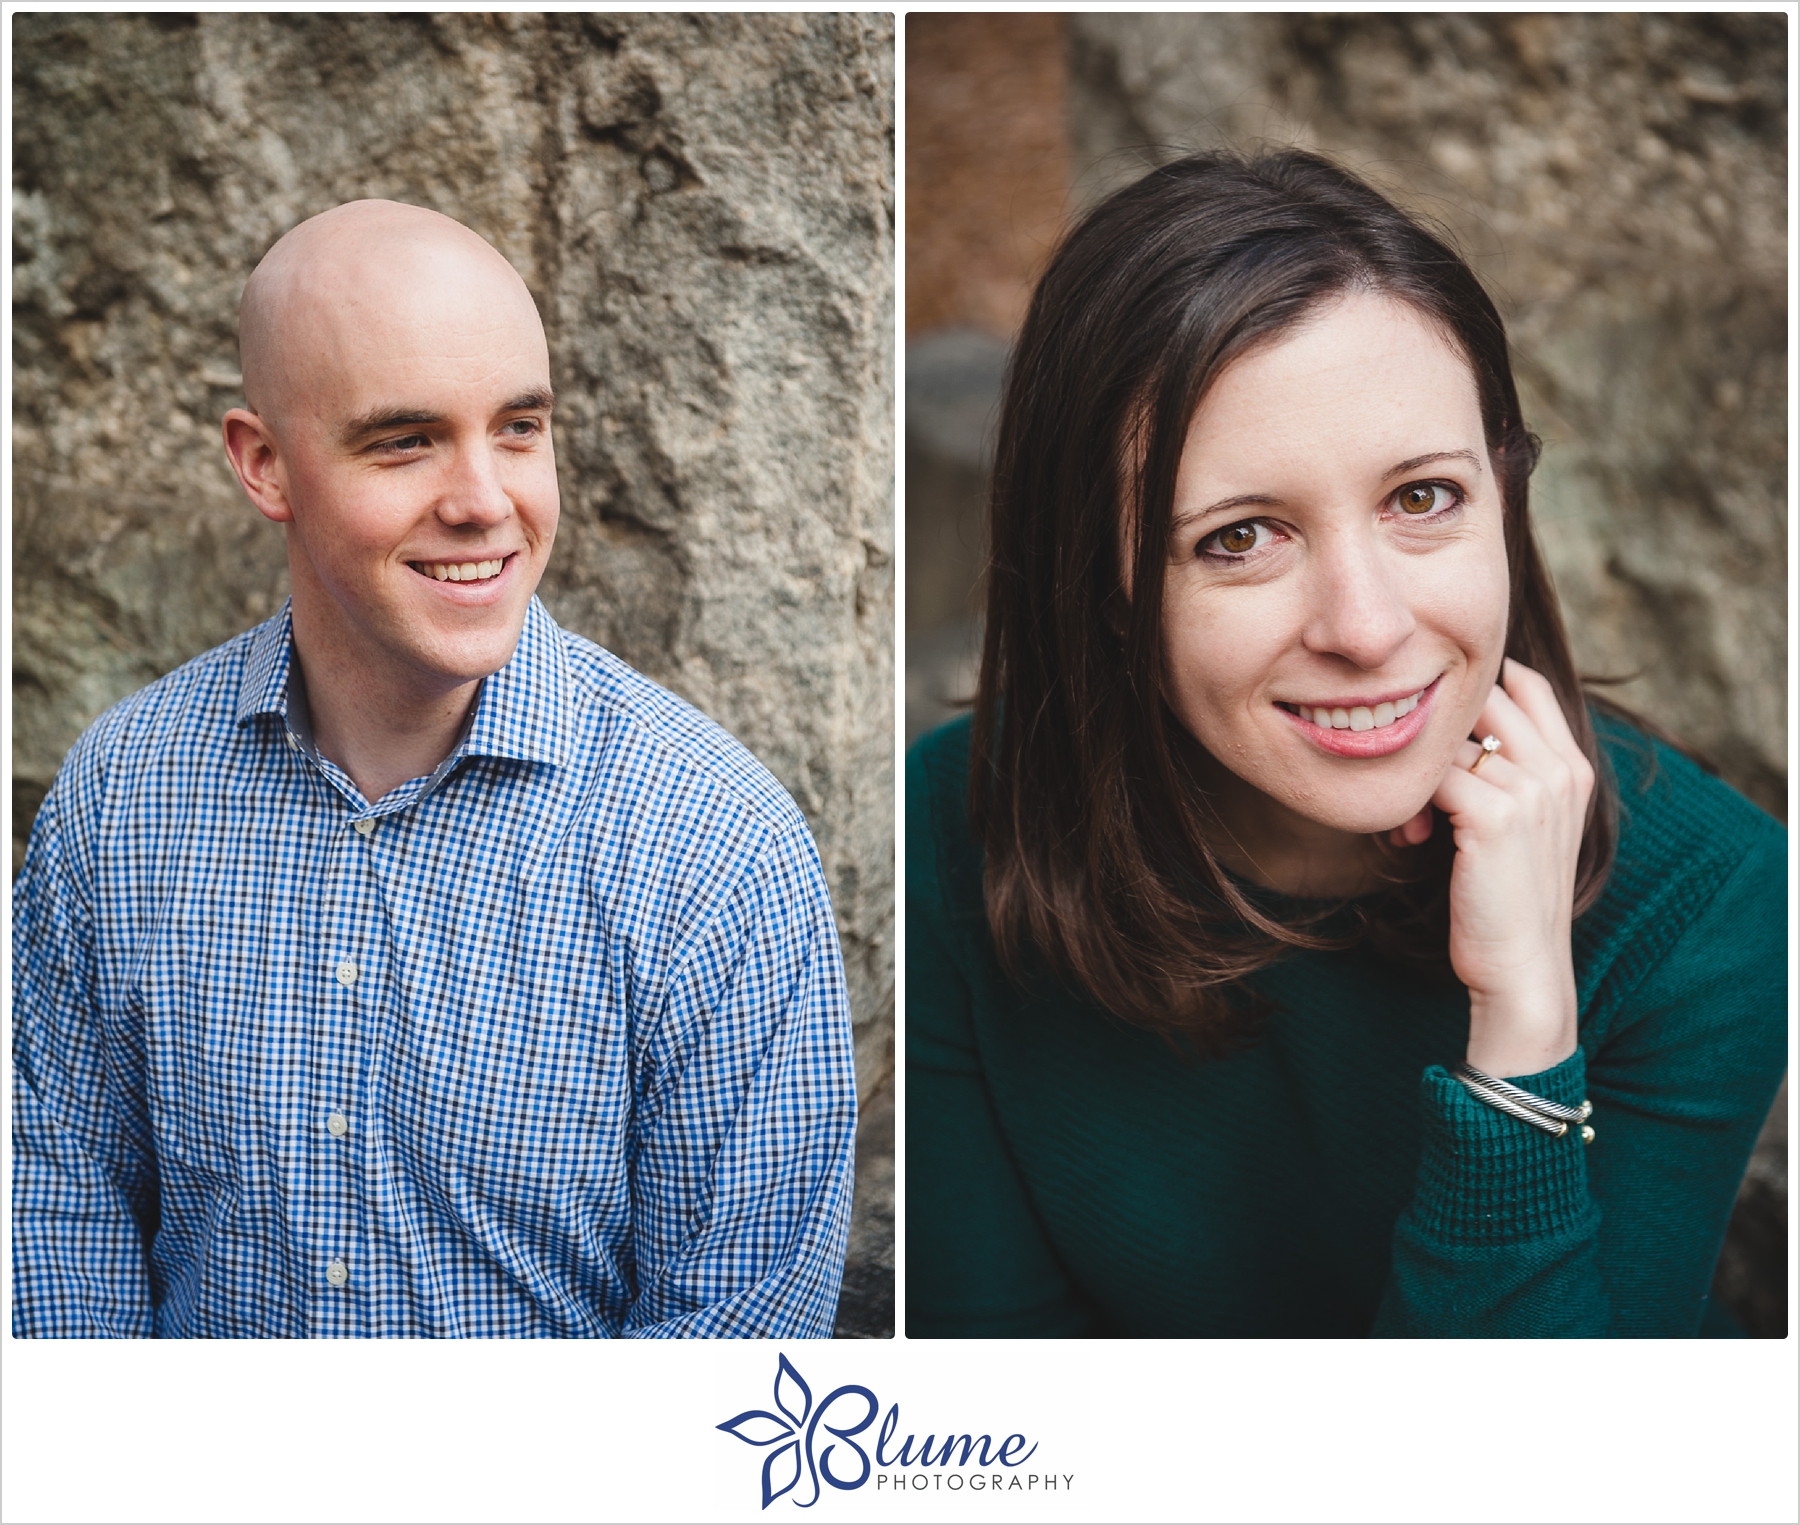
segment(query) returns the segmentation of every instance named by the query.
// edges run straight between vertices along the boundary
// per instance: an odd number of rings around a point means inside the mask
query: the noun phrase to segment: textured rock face
[[[1786,817],[1785,260],[1786,18],[1777,15],[1349,16],[1164,15],[1070,17],[1077,197],[1087,202],[1156,161],[1198,148],[1268,144],[1318,148],[1358,171],[1413,210],[1448,227],[1507,315],[1527,419],[1545,440],[1533,510],[1584,671],[1641,678],[1611,691],[1705,752],[1734,785],[1776,815]]]
[[[234,326],[242,284],[268,245],[301,219],[353,197],[389,197],[445,211],[487,237],[520,271],[546,319],[564,516],[542,595],[555,616],[694,702],[748,744],[798,800],[816,836],[842,931],[865,1098],[892,1068],[892,502],[893,36],[885,15],[22,16],[15,19],[15,857],[64,751],[101,708],[274,611],[285,594],[285,546],[234,485],[217,438],[219,416],[241,400]]]

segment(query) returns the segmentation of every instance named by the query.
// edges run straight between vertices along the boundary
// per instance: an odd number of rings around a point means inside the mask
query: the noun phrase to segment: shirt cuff
[[[1433,1064],[1422,1074],[1423,1142],[1418,1194],[1411,1214],[1421,1230],[1441,1242],[1465,1246],[1488,1246],[1576,1232],[1586,1228],[1595,1208],[1589,1192],[1585,1147],[1576,1125],[1557,1138],[1478,1099],[1445,1068]],[[1509,1077],[1510,1083],[1539,1097],[1576,1108],[1586,1096],[1585,1056],[1579,1046],[1570,1058],[1554,1068],[1528,1077]]]

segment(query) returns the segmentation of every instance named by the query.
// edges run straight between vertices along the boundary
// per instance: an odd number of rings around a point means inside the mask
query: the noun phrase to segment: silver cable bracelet
[[[1596,1131],[1585,1123],[1592,1112],[1592,1103],[1585,1098],[1579,1107],[1571,1107],[1545,1099],[1486,1073],[1465,1062],[1455,1066],[1452,1072],[1469,1092],[1490,1105],[1555,1137],[1562,1137],[1573,1126],[1579,1126],[1583,1144],[1592,1143]]]

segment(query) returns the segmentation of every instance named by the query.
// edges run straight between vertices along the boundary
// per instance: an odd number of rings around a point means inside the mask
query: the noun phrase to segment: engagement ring
[[[1493,734],[1488,734],[1480,743],[1481,753],[1469,768],[1470,773],[1474,774],[1488,757],[1499,750],[1502,744],[1500,738]]]

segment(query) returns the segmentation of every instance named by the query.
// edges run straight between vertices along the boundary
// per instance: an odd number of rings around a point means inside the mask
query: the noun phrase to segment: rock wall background
[[[907,734],[944,719],[971,691],[987,426],[1011,333],[1059,225],[1150,165],[1200,148],[1294,146],[1326,152],[1451,233],[1507,316],[1527,419],[1545,441],[1533,494],[1534,517],[1585,672],[1635,678],[1609,691],[1704,752],[1728,781],[1777,817],[1786,819],[1786,17],[1782,14],[1363,15],[1112,13],[1060,17],[916,15],[908,17]],[[1785,1331],[1785,1092],[1758,1147],[1721,1268],[1719,1293],[1756,1334]],[[1001,99],[1034,127],[1009,143],[985,127]]]
[[[797,799],[813,828],[833,895],[850,983],[865,1114],[849,1333],[891,1331],[891,1105],[893,1014],[892,440],[893,18],[880,15],[211,15],[18,15],[14,25],[14,863],[63,753],[101,708],[275,611],[285,594],[284,541],[246,503],[226,467],[216,421],[242,399],[234,330],[242,284],[268,245],[297,222],[340,201],[376,195],[436,208],[485,235],[520,271],[544,315],[559,403],[555,429],[563,496],[562,530],[541,593],[554,615],[698,705],[749,745]]]

